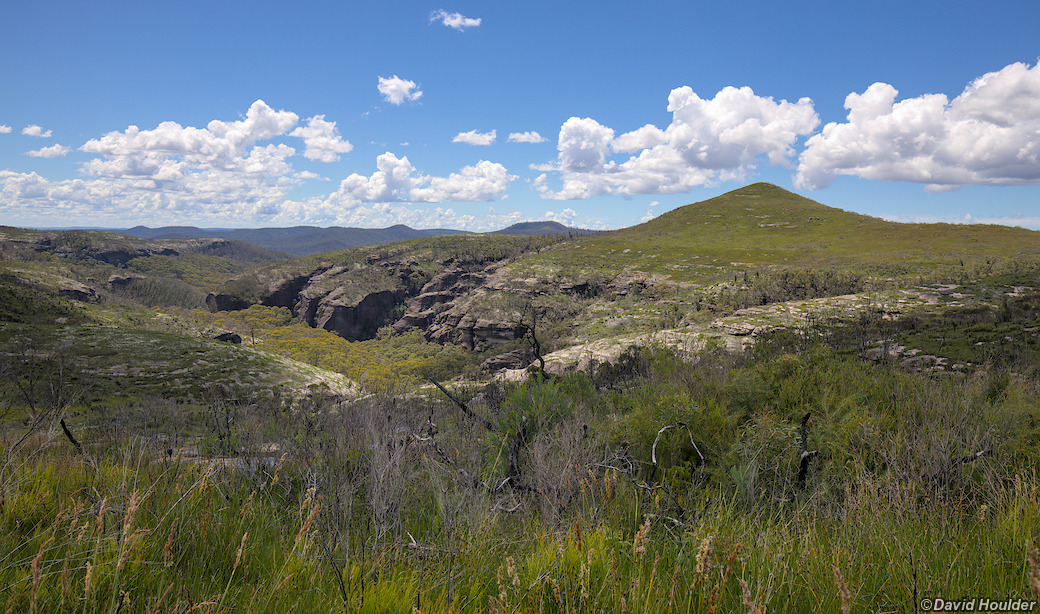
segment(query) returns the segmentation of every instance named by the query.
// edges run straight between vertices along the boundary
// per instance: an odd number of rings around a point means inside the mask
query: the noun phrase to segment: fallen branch
[[[455,405],[459,407],[464,414],[471,419],[479,423],[488,430],[493,431],[497,431],[493,424],[488,420],[472,411],[468,406],[449,391],[441,384],[432,378],[427,377],[427,380],[434,385],[452,401]]]

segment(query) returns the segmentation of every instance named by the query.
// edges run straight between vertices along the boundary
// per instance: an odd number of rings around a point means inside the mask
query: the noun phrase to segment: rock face
[[[405,313],[394,325],[394,332],[401,332],[413,327],[423,330],[425,339],[443,344],[450,343],[460,344],[471,350],[483,346],[498,346],[522,337],[524,330],[518,323],[507,319],[496,319],[486,310],[475,308],[480,299],[495,291],[501,290],[501,280],[495,275],[500,267],[496,264],[480,268],[450,267],[435,276],[421,289],[420,293],[407,301]]]
[[[497,318],[487,310],[478,308],[479,299],[502,289],[503,280],[495,276],[502,262],[463,265],[449,260],[431,274],[429,266],[424,267],[414,260],[371,257],[362,262],[336,265],[324,263],[307,272],[288,275],[269,284],[258,301],[263,305],[289,308],[297,319],[315,327],[331,331],[349,340],[363,340],[373,338],[380,327],[390,325],[397,334],[412,328],[420,328],[427,340],[442,343],[458,343],[470,349],[491,345],[501,345],[522,336],[524,330],[515,322]],[[211,311],[244,309],[254,302],[224,293],[208,295],[206,302]]]
[[[227,294],[220,294],[210,293],[206,298],[206,304],[210,311],[214,313],[221,311],[231,311],[240,310],[248,308],[251,304],[248,300],[240,299]]]
[[[59,295],[65,298],[77,301],[95,303],[99,301],[100,297],[95,289],[84,284],[70,280],[68,280],[59,290]]]
[[[330,301],[321,305],[321,310],[311,325],[331,331],[347,339],[358,340],[373,338],[379,328],[392,322],[395,308],[399,302],[397,295],[389,290],[370,293],[353,305]]]
[[[495,373],[505,370],[523,369],[530,365],[534,362],[534,353],[528,348],[522,348],[491,357],[482,363],[481,370],[486,373]]]

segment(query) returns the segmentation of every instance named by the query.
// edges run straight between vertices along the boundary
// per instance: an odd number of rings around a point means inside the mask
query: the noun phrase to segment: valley
[[[306,254],[270,239],[253,245],[249,233],[207,238],[182,227],[154,239],[97,231],[41,231],[0,226],[0,553],[0,598],[16,611],[164,611],[299,611],[304,604],[319,611],[755,611],[805,611],[806,602],[828,611],[907,611],[923,596],[979,594],[1040,599],[1036,528],[1040,522],[1040,232],[1000,226],[893,223],[836,209],[760,182],[628,228],[595,233],[538,224],[485,234],[451,232]]]

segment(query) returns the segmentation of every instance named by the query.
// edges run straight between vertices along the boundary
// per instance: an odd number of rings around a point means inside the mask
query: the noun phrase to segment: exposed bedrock
[[[319,327],[333,332],[349,340],[361,340],[373,338],[379,328],[393,321],[399,300],[395,293],[390,291],[381,291],[366,295],[362,300],[353,305],[331,302],[321,305],[312,326]]]
[[[419,268],[415,262],[386,261],[344,266],[326,266],[312,272],[278,280],[267,285],[259,302],[264,305],[290,308],[297,319],[311,326],[331,331],[349,340],[363,340],[373,338],[380,327],[392,324],[395,334],[413,328],[419,328],[428,340],[441,343],[456,343],[471,349],[489,345],[501,345],[522,336],[524,330],[514,322],[497,320],[485,310],[474,306],[481,302],[473,299],[494,291],[494,276],[500,265],[480,266],[460,266],[452,262],[432,276]],[[244,309],[254,302],[219,293],[207,296],[207,304],[212,311]]]
[[[210,293],[206,298],[206,303],[209,310],[214,313],[221,311],[232,311],[246,309],[253,303],[247,300],[238,298],[228,294],[220,293]]]

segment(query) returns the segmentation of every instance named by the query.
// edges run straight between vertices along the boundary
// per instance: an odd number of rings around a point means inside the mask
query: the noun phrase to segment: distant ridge
[[[205,229],[194,227],[174,227],[150,228],[142,226],[116,231],[137,237],[154,239],[219,238],[246,242],[261,247],[287,253],[298,257],[325,252],[369,245],[377,245],[418,238],[460,233],[465,231],[446,229],[433,229],[417,230],[401,224],[381,229],[300,226],[281,228],[237,229]]]
[[[179,239],[216,238],[240,241],[268,249],[284,252],[297,257],[364,246],[385,244],[412,239],[462,233],[467,231],[448,229],[413,229],[404,225],[395,225],[384,229],[300,226],[280,228],[238,229],[206,229],[188,226],[178,226],[155,228],[139,226],[117,232],[145,239]],[[514,224],[494,233],[514,235],[587,234],[593,231],[573,228],[551,221],[534,221]]]
[[[532,221],[530,222],[522,222],[514,224],[508,227],[494,232],[498,234],[521,235],[532,235],[536,236],[554,234],[564,234],[579,235],[592,234],[594,231],[566,226],[558,222],[552,221]]]

